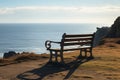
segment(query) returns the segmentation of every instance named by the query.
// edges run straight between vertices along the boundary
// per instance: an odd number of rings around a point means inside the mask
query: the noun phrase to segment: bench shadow
[[[27,71],[16,76],[18,79],[23,80],[41,80],[46,76],[51,75],[49,74],[54,74],[60,72],[69,70],[68,71],[68,72],[65,77],[64,79],[66,79],[70,78],[70,76],[74,73],[75,69],[76,71],[77,69],[80,65],[93,59],[94,58],[88,58],[78,57],[77,59],[71,62],[65,64],[55,63],[53,64],[47,63],[41,67],[39,68],[34,69],[29,71]]]

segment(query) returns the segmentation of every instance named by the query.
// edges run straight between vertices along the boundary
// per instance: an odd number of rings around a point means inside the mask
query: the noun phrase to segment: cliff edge
[[[120,15],[114,22],[114,23],[110,28],[110,30],[107,36],[107,37],[112,38],[119,38],[120,36]]]

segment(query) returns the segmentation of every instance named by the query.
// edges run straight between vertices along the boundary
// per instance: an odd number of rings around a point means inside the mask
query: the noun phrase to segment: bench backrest
[[[66,46],[73,46],[78,45],[82,46],[89,45],[92,49],[93,45],[93,41],[95,33],[93,34],[68,34],[64,33],[62,37],[61,44],[61,49],[63,49],[65,45]]]

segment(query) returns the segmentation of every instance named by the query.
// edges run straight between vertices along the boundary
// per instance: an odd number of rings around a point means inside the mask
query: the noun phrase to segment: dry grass
[[[94,59],[91,60],[87,62],[81,63],[83,64],[78,64],[77,67],[75,65],[75,70],[73,69],[73,71],[69,79],[67,80],[71,79],[69,80],[120,80],[120,43],[119,45],[120,40],[119,38],[115,39],[112,39],[108,38],[110,39],[105,39],[104,41],[104,45],[101,45],[93,49],[93,51]],[[27,54],[23,54],[12,57],[8,59],[0,59],[0,65],[4,65],[8,64],[6,65],[13,63],[17,63],[26,61],[42,59],[48,59],[49,55],[47,54],[42,54],[40,55],[32,53],[25,53]],[[47,80],[51,79],[55,77],[56,78],[59,80],[63,80],[68,73],[69,73],[71,69],[72,71],[72,67],[74,67],[74,65],[72,65],[70,69],[69,69],[65,71],[57,72],[47,76],[45,79],[46,80]],[[65,61],[67,63],[71,62],[75,60],[79,54],[79,51],[76,51],[74,52],[65,53],[64,55]],[[63,78],[61,79],[60,79],[59,78]],[[54,78],[53,80],[55,80]]]
[[[76,71],[76,74],[73,74],[74,79],[75,78],[81,78],[79,79],[87,77],[86,78],[86,80],[89,78],[89,79],[94,80],[96,80],[92,78],[96,77],[99,77],[98,75],[102,75],[100,77],[102,77],[106,80],[120,80],[120,45],[119,43],[120,39],[119,38],[115,39],[105,39],[104,42],[105,42],[104,45],[99,46],[93,49],[93,54],[95,58],[92,60],[88,62],[86,62],[80,65],[77,70],[85,70],[85,77],[84,76],[82,77],[81,77],[82,73],[80,76],[79,71]],[[79,53],[77,50],[76,53],[75,51],[73,55],[72,51],[70,55],[67,55],[66,53],[65,58],[71,58],[72,60],[76,58]],[[94,77],[92,75],[92,77],[88,74],[87,73],[91,73],[90,74],[94,75]],[[89,72],[89,71],[93,71],[94,72]],[[70,61],[70,60],[71,59],[67,60]]]

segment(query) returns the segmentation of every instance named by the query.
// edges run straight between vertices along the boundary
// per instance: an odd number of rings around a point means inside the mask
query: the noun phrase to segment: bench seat
[[[92,47],[88,46],[80,46],[82,47],[74,48],[66,48],[62,51],[70,51],[83,49],[90,49]],[[60,53],[61,49],[59,48],[60,49],[56,48],[58,49],[52,48],[48,50],[55,51],[59,51]]]

